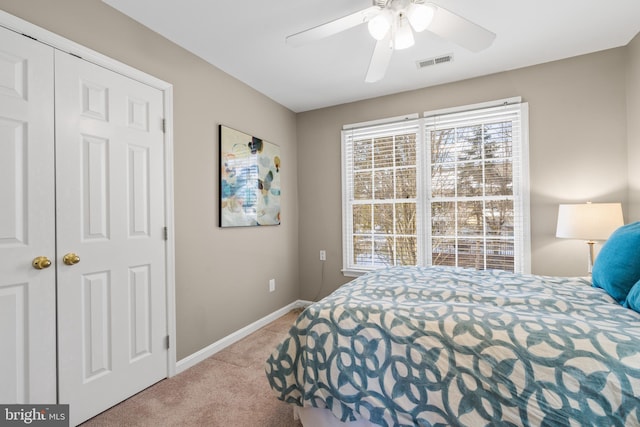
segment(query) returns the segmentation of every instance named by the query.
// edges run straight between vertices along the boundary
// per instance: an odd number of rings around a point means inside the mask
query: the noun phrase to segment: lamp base
[[[589,241],[586,242],[589,247],[588,269],[589,276],[590,274],[591,276],[594,262],[594,247],[595,241]]]

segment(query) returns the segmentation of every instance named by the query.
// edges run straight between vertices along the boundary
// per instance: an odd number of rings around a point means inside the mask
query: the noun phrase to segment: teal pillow
[[[631,289],[627,296],[627,297],[623,305],[625,307],[633,309],[635,311],[640,313],[640,279]]]
[[[631,289],[640,279],[640,221],[619,227],[609,238],[603,246],[595,261],[592,272],[592,279],[594,286],[604,289],[608,294],[621,304],[625,301]]]

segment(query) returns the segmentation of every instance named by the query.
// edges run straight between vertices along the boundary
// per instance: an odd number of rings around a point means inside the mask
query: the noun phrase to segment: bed
[[[621,426],[640,425],[640,314],[623,306],[604,290],[593,286],[589,278],[564,278],[445,267],[391,267],[366,274],[344,285],[327,297],[307,307],[299,316],[284,339],[266,361],[266,373],[271,387],[278,398],[293,405],[305,425],[409,426],[482,425],[521,426]]]

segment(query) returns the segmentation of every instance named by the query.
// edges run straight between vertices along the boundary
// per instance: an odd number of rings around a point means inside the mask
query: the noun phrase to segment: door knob
[[[64,264],[69,265],[74,265],[80,262],[80,258],[77,254],[73,253],[67,253],[67,254],[63,256],[63,260]]]
[[[32,262],[32,265],[34,268],[39,270],[48,268],[51,264],[51,261],[45,256],[40,256],[35,258]]]

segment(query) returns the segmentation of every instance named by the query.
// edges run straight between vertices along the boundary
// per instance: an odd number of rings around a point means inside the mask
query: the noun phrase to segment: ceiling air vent
[[[448,55],[444,55],[432,58],[421,60],[420,60],[416,62],[418,69],[421,69],[429,66],[436,65],[453,61],[453,54],[446,54]]]

